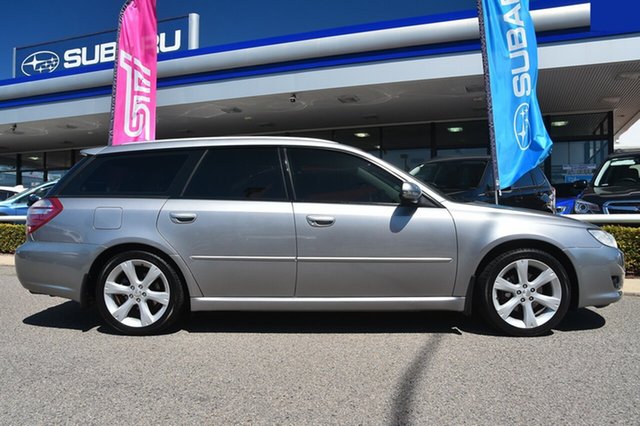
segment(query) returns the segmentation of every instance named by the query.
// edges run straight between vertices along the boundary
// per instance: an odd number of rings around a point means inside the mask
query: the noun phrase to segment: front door
[[[447,210],[424,201],[421,206],[406,206],[401,204],[399,195],[402,181],[372,162],[358,156],[331,150],[288,148],[287,153],[295,196],[294,209],[298,249],[298,276],[296,290],[296,297],[408,297],[451,296],[455,279],[457,248],[453,221]]]

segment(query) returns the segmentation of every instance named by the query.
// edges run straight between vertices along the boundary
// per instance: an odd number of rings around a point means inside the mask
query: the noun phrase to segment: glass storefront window
[[[37,186],[44,183],[44,171],[22,171],[22,184],[25,188],[29,188]]]
[[[53,169],[60,169],[69,168],[73,165],[72,162],[72,151],[62,151],[46,152],[46,168],[50,170]]]
[[[341,143],[357,147],[376,156],[380,156],[381,150],[381,132],[379,127],[368,127],[364,128],[340,129],[333,132],[332,140]]]
[[[386,161],[406,171],[411,170],[431,158],[430,124],[421,124],[419,125],[391,126],[382,128],[382,158]]]
[[[480,147],[476,148],[468,148],[446,149],[438,149],[437,154],[437,158],[441,158],[458,157],[466,156],[489,155],[488,148],[484,147]]]
[[[436,138],[438,153],[440,157],[440,150],[449,150],[455,148],[485,148],[485,153],[489,143],[489,133],[486,119],[485,120],[469,121],[441,123],[436,123]]]
[[[69,169],[65,169],[63,170],[48,170],[47,173],[47,180],[50,181],[56,180],[61,178],[68,170]]]
[[[560,139],[575,138],[582,137],[587,138],[595,136],[607,136],[609,132],[608,113],[605,112],[601,113],[597,113],[573,115],[563,115],[553,116],[548,118],[547,130],[552,140]]]
[[[21,155],[21,182],[24,187],[27,188],[33,187],[38,185],[44,183],[44,162],[45,154],[41,152],[34,153],[25,153]]]
[[[553,152],[551,156],[551,184],[569,183],[579,180],[590,180],[597,166],[602,163],[608,154],[608,140],[596,140],[594,141],[584,141],[558,142],[554,143]]]
[[[44,170],[44,153],[38,152],[40,153],[28,153],[22,154],[22,170]]]
[[[17,169],[17,159],[15,154],[8,155],[4,155],[0,156],[0,186],[15,186],[17,183],[16,171]]]

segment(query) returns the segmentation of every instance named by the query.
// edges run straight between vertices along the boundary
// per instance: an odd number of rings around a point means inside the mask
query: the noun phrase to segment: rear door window
[[[208,151],[187,186],[183,194],[183,198],[204,199],[235,200],[282,201],[287,200],[284,177],[277,147],[235,147],[231,148],[215,148]]]

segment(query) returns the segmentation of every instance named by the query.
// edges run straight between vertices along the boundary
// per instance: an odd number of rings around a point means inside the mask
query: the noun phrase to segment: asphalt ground
[[[480,323],[456,313],[204,313],[192,314],[179,328],[159,337],[129,337],[116,335],[103,325],[94,311],[83,311],[76,302],[30,294],[19,285],[12,267],[0,266],[0,424],[25,425],[76,424],[209,424],[308,425],[509,424],[640,424],[640,297],[626,296],[618,303],[602,309],[582,309],[571,313],[551,334],[536,338],[502,337]]]

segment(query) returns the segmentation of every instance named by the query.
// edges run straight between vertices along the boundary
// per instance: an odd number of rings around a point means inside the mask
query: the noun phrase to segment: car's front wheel
[[[555,258],[543,251],[535,249],[518,249],[503,253],[487,265],[478,277],[481,307],[484,315],[491,324],[510,335],[521,336],[534,336],[547,333],[562,320],[568,309],[570,298],[569,278],[565,269]]]
[[[179,276],[171,266],[157,255],[143,251],[128,251],[117,255],[110,259],[101,270],[96,288],[96,299],[99,312],[105,321],[115,329],[125,334],[138,335],[155,334],[168,328],[178,320],[184,305],[184,293]]]

